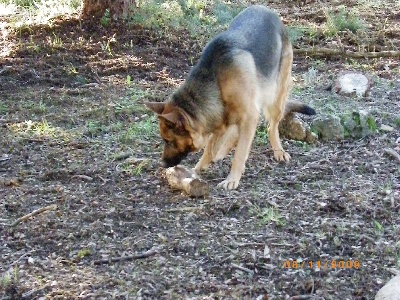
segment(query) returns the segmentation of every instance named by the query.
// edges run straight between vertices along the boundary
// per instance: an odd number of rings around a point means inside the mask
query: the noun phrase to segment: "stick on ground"
[[[254,275],[254,271],[251,270],[245,267],[243,267],[234,263],[231,263],[232,268],[237,269],[241,271],[245,272],[251,275]]]
[[[95,260],[93,263],[95,264],[93,265],[97,265],[109,263],[126,261],[130,260],[141,259],[145,258],[158,254],[163,247],[164,246],[160,246],[158,247],[154,247],[147,251],[140,254],[130,255],[127,256],[115,257],[108,259]]]
[[[400,51],[392,51],[370,52],[353,52],[342,49],[319,48],[313,47],[314,48],[300,49],[294,49],[293,52],[294,54],[299,56],[302,55],[314,57],[336,57],[334,56],[348,57],[357,59],[370,58],[393,57],[400,57]]]
[[[19,218],[12,223],[10,224],[2,224],[5,226],[10,227],[14,227],[18,225],[20,223],[25,221],[30,218],[42,213],[49,210],[53,210],[57,208],[57,206],[58,205],[54,204],[36,210],[24,216]]]
[[[400,154],[399,154],[393,149],[389,148],[385,148],[384,151],[387,154],[393,157],[400,163]]]

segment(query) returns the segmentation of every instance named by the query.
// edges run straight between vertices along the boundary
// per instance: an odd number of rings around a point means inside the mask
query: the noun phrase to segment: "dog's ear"
[[[163,121],[169,128],[181,127],[182,125],[179,115],[176,111],[173,111],[173,112],[165,114],[160,114],[158,115],[159,119]]]
[[[170,112],[170,113],[158,115],[159,119],[163,121],[167,127],[171,129],[176,133],[182,135],[184,135],[191,131],[190,128],[190,119],[189,115],[182,110],[180,109],[175,109]]]
[[[145,106],[154,112],[159,115],[161,115],[164,110],[165,106],[165,103],[161,102],[144,102]]]

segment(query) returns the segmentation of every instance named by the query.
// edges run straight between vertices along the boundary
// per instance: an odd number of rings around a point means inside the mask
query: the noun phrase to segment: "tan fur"
[[[284,115],[286,102],[292,85],[292,77],[291,73],[292,69],[293,53],[292,48],[288,40],[283,46],[281,68],[278,79],[278,87],[275,101],[274,105],[269,105],[264,108],[264,113],[266,116],[269,115],[269,119],[268,134],[271,145],[274,152],[274,158],[278,161],[290,161],[290,155],[283,150],[280,140],[278,127],[280,122]]]
[[[211,137],[202,157],[194,169],[200,171],[206,169],[210,163],[222,159],[236,146],[230,174],[220,185],[226,189],[236,189],[245,168],[245,163],[248,157],[259,119],[259,113],[262,108],[265,117],[269,122],[268,132],[271,145],[274,152],[274,158],[279,161],[290,161],[290,155],[284,151],[280,143],[278,127],[280,121],[283,117],[285,110],[285,105],[292,82],[291,70],[293,55],[290,43],[286,42],[284,46],[281,67],[278,77],[276,89],[273,82],[263,82],[256,70],[253,59],[248,53],[238,54],[236,67],[225,73],[219,78],[222,100],[229,109],[224,125],[214,132]],[[271,94],[271,90],[276,92]]]

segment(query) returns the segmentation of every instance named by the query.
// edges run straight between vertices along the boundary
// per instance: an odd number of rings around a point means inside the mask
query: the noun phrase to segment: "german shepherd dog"
[[[284,115],[290,112],[298,112],[310,115],[315,114],[314,110],[308,106],[297,102],[287,101],[292,83],[291,75],[293,55],[292,47],[285,28],[277,14],[263,6],[255,5],[244,10],[235,18],[227,30],[214,37],[206,46],[198,62],[192,69],[183,85],[165,103],[151,102],[145,104],[158,115],[160,132],[165,144],[162,159],[165,167],[175,166],[191,152],[198,151],[205,147],[203,155],[195,167],[196,172],[206,169],[210,164],[224,158],[235,147],[235,151],[230,173],[219,185],[227,190],[236,189],[242,176],[259,120],[260,111],[269,122],[268,135],[276,161],[289,161],[290,155],[283,150],[279,137],[278,126]]]

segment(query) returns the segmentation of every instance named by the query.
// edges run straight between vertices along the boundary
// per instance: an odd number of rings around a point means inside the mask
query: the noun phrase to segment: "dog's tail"
[[[284,116],[289,115],[287,114],[295,112],[307,115],[315,115],[316,113],[316,111],[314,109],[307,105],[298,101],[290,100],[288,101],[287,102],[285,108]]]

